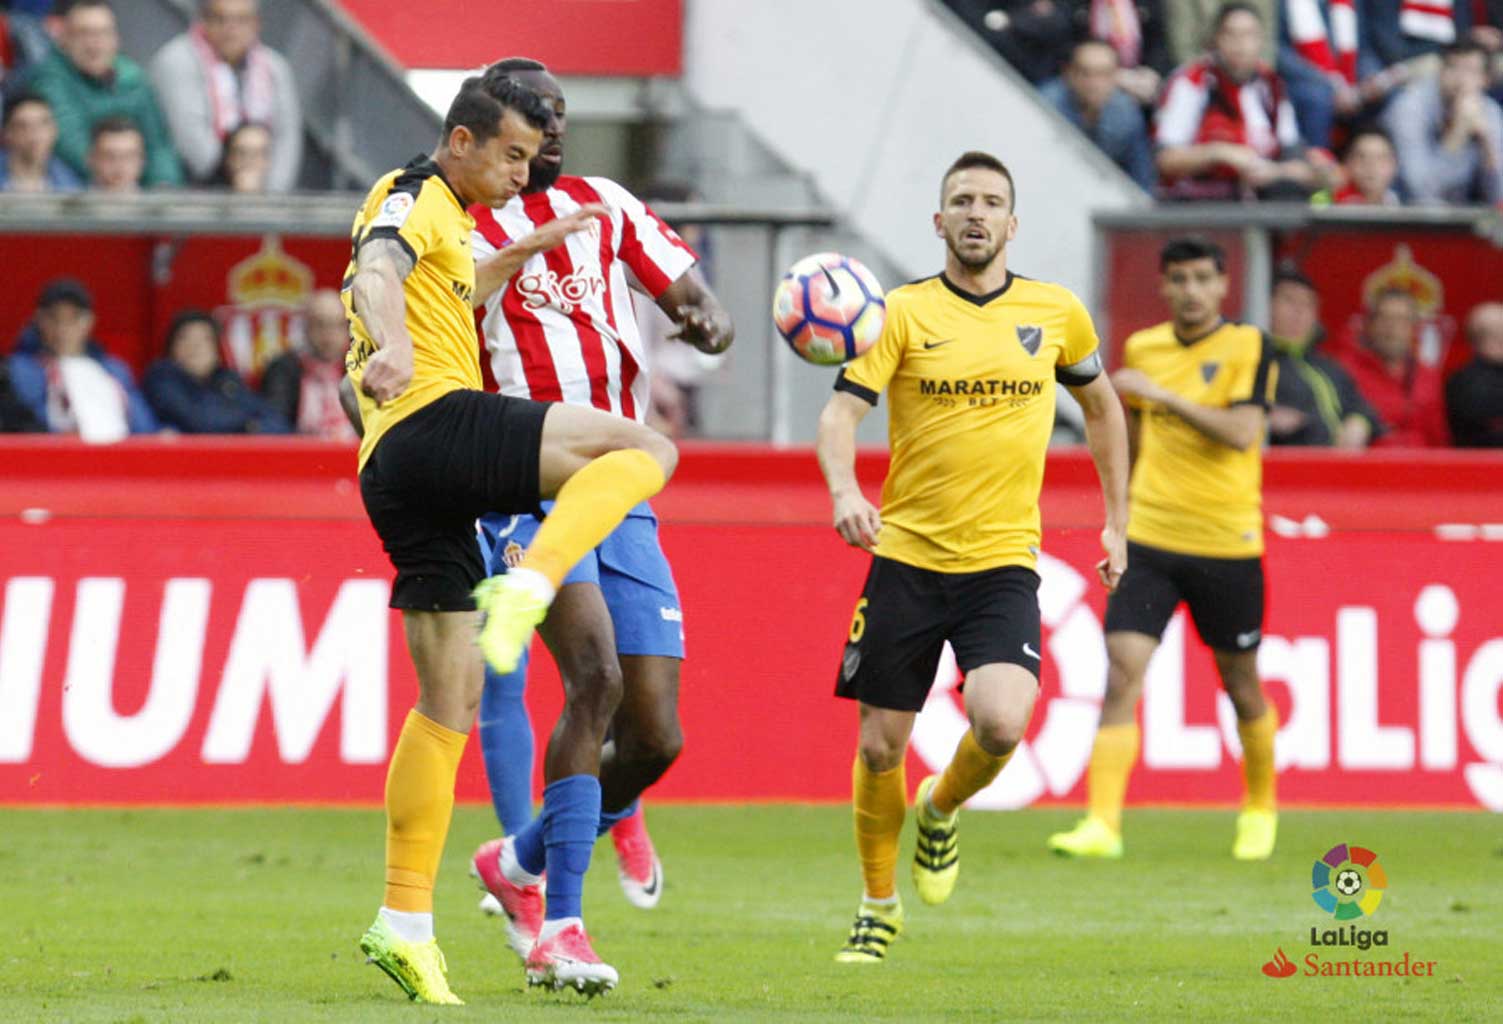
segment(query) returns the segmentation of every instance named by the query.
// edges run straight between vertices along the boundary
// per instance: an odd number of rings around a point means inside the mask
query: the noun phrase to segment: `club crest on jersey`
[[[605,290],[605,279],[597,272],[592,272],[585,267],[563,277],[551,270],[522,274],[516,280],[516,286],[523,299],[524,305],[531,309],[537,309],[547,305],[552,305],[567,314],[572,314],[577,306],[590,299],[600,295]]]
[[[503,550],[503,560],[510,569],[520,566],[525,550],[516,540],[509,540]]]
[[[1016,325],[1016,332],[1018,341],[1031,357],[1036,355],[1043,340],[1043,327],[1031,325]]]
[[[1218,362],[1202,363],[1200,369],[1204,383],[1208,385],[1213,381],[1219,371],[1220,365]]]

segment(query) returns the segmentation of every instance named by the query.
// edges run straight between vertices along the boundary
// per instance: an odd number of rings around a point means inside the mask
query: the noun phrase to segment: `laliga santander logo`
[[[1312,871],[1313,901],[1337,920],[1348,920],[1370,915],[1375,912],[1388,885],[1386,875],[1374,852],[1368,849],[1343,843],[1334,846],[1315,862]]]
[[[968,803],[974,808],[1011,809],[1026,806],[1045,794],[1059,796],[1072,790],[1087,767],[1105,685],[1107,666],[1101,623],[1084,599],[1091,582],[1066,563],[1041,552],[1038,559],[1040,612],[1047,638],[1045,645],[1059,676],[1059,693],[1036,708],[1035,717],[1043,722],[1032,739],[1021,741],[1005,771]],[[955,690],[959,676],[954,654],[947,643],[928,700],[915,722],[910,745],[925,763],[938,772],[947,764],[969,724]]]

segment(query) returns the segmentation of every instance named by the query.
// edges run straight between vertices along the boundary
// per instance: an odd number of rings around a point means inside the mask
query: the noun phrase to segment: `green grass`
[[[615,887],[613,854],[602,843],[585,898],[596,948],[622,972],[620,989],[588,1005],[572,994],[529,992],[496,923],[477,914],[465,862],[490,831],[489,810],[468,806],[457,813],[437,896],[440,932],[463,1008],[412,1007],[383,975],[361,963],[356,944],[379,900],[383,822],[379,810],[0,811],[0,1020],[108,1022],[623,1020],[715,1021],[936,1020],[1379,1020],[1494,1021],[1503,1005],[1498,933],[1503,909],[1503,821],[1483,814],[1285,812],[1275,859],[1250,866],[1229,859],[1232,813],[1140,811],[1129,815],[1128,857],[1116,863],[1068,863],[1043,853],[1044,836],[1072,820],[1070,812],[967,813],[962,824],[963,875],[954,899],[939,909],[920,905],[899,865],[910,929],[882,966],[851,967],[832,962],[859,895],[847,810],[839,807],[652,807],[648,818],[667,866],[667,895],[654,912],[630,909]],[[1389,955],[1439,961],[1434,979],[1265,979],[1258,967],[1279,948],[1302,964],[1312,926],[1332,926],[1308,897],[1311,861],[1339,840],[1367,844],[1378,852],[1392,884],[1369,926],[1390,931]]]

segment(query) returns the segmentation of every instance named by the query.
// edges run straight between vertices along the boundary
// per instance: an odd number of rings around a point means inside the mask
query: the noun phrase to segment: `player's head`
[[[1265,40],[1266,30],[1262,15],[1255,6],[1243,0],[1231,0],[1217,10],[1213,23],[1211,49],[1218,63],[1237,81],[1244,81],[1252,77],[1258,68]]]
[[[544,129],[552,116],[542,100],[527,87],[507,77],[473,76],[465,80],[448,111],[436,158],[463,203],[501,206],[528,184],[528,164],[539,153]]]
[[[489,65],[483,74],[487,78],[497,77],[508,78],[525,86],[538,95],[551,115],[543,130],[543,140],[538,154],[531,163],[527,192],[543,191],[552,186],[560,176],[564,157],[564,140],[566,129],[566,103],[559,83],[542,62],[526,57],[509,57]]]
[[[945,240],[950,256],[968,271],[979,272],[990,266],[1016,233],[1015,192],[1011,173],[1001,161],[987,153],[972,151],[963,154],[948,168],[942,179],[939,212],[934,215],[935,232]]]
[[[1162,248],[1160,257],[1161,294],[1168,305],[1177,332],[1192,334],[1204,330],[1219,321],[1228,286],[1225,255],[1222,249],[1211,241],[1197,237],[1184,237],[1171,240]]]

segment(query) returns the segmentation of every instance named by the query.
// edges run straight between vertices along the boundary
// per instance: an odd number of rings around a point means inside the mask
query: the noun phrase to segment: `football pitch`
[[[648,819],[666,867],[666,893],[658,909],[636,911],[619,895],[610,843],[601,841],[586,892],[586,916],[598,951],[623,974],[620,989],[588,1004],[572,993],[529,991],[497,923],[478,914],[466,858],[493,830],[488,808],[458,808],[440,879],[436,910],[452,986],[468,1007],[413,1007],[378,970],[364,965],[356,945],[380,898],[383,821],[380,810],[0,810],[0,1020],[38,1022],[605,1020],[655,1021],[1346,1020],[1497,1021],[1503,1014],[1499,930],[1503,923],[1503,819],[1481,813],[1284,812],[1278,852],[1265,864],[1238,864],[1230,859],[1232,812],[1144,811],[1129,813],[1126,857],[1119,862],[1071,863],[1045,853],[1044,838],[1074,820],[1074,811],[966,812],[961,825],[962,874],[956,895],[942,908],[921,905],[907,880],[913,823],[905,829],[900,881],[909,927],[882,966],[833,963],[860,894],[846,807],[772,806],[650,806]],[[1341,841],[1375,850],[1389,882],[1376,913],[1354,923],[1360,931],[1387,933],[1387,947],[1311,947],[1311,933],[1343,928],[1311,900],[1311,863]],[[1401,960],[1435,963],[1433,977],[1311,977],[1304,972],[1307,954],[1324,961]],[[1299,970],[1291,978],[1269,978],[1260,969],[1280,949]]]

